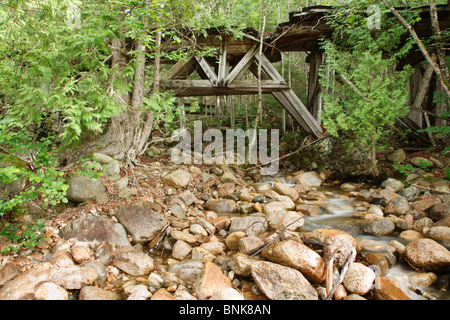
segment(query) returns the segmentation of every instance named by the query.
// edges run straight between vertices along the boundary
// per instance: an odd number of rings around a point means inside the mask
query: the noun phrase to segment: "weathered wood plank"
[[[194,65],[196,61],[193,54],[191,54],[185,59],[187,60],[181,60],[176,63],[169,71],[169,75],[168,78],[171,79],[181,79],[186,78],[190,75],[195,71],[195,67]]]
[[[202,57],[196,55],[195,58],[202,69],[210,81],[214,86],[218,84],[218,77],[207,61]]]
[[[319,137],[322,135],[323,131],[320,125],[309,112],[302,102],[297,96],[293,90],[284,90],[280,92],[274,92],[272,93],[274,96],[291,115],[296,122],[300,124],[303,129],[309,133],[313,134],[315,137]]]
[[[238,80],[242,78],[242,77],[249,68],[253,62],[253,60],[258,51],[258,46],[255,44],[246,54],[239,62],[231,71],[228,75],[225,80],[225,85],[230,84],[236,79]]]

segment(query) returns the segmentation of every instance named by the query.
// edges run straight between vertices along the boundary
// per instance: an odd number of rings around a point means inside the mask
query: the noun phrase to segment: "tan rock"
[[[220,291],[227,288],[232,288],[232,285],[230,279],[226,277],[218,266],[211,262],[207,261],[205,263],[201,273],[194,287],[194,290],[197,295],[199,299],[203,300],[208,299]]]

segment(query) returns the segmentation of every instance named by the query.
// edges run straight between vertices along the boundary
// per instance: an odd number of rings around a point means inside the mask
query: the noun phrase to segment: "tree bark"
[[[113,94],[126,109],[120,114],[112,117],[111,125],[106,133],[97,143],[102,147],[97,151],[116,156],[116,158],[121,159],[127,158],[127,162],[136,163],[136,157],[142,154],[146,149],[148,138],[150,137],[154,120],[152,110],[142,111],[141,107],[143,103],[145,83],[145,68],[147,47],[142,39],[137,39],[135,47],[136,54],[135,71],[131,96],[127,93],[119,94]],[[113,77],[122,77],[123,71],[128,62],[125,47],[120,39],[113,39],[113,50],[112,67],[117,69]],[[144,30],[148,30],[148,22],[146,18],[144,22]],[[146,8],[150,8],[152,4],[152,0],[148,0]]]
[[[432,25],[432,30],[435,37],[438,58],[439,60],[439,65],[443,76],[446,82],[448,83],[450,79],[450,75],[448,66],[446,62],[444,47],[444,43],[440,28],[438,16],[436,0],[430,0],[430,13]]]
[[[450,88],[449,88],[442,72],[438,64],[432,60],[431,56],[425,47],[412,26],[405,20],[393,6],[391,6],[387,0],[383,0],[386,5],[394,15],[410,33],[427,61],[433,68],[437,76],[448,96],[450,97]]]

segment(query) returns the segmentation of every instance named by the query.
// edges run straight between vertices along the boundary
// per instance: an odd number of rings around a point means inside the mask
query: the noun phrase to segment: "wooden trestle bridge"
[[[185,59],[175,64],[169,72],[169,76],[161,84],[162,88],[175,91],[178,97],[220,96],[258,94],[258,81],[243,77],[248,71],[257,76],[259,63],[262,69],[261,86],[263,94],[271,94],[305,131],[317,137],[323,133],[318,117],[321,107],[319,76],[319,69],[323,61],[323,53],[319,45],[319,37],[331,35],[332,31],[323,18],[332,11],[332,7],[324,6],[306,7],[300,12],[289,13],[289,22],[281,23],[275,32],[265,39],[263,45],[263,56],[259,56],[260,37],[254,32],[244,32],[243,39],[237,39],[222,33],[219,28],[210,29],[207,36],[198,36],[195,41],[199,49],[206,47],[216,48],[217,55],[205,57],[192,53]],[[309,65],[308,93],[307,101],[303,103],[272,64],[282,60],[282,52],[307,52],[306,61]],[[406,90],[410,92],[410,103],[412,106],[420,90],[426,85],[428,97],[432,97],[433,92],[439,89],[439,82],[434,78],[424,80],[425,71],[421,64],[424,59],[419,50],[412,50],[411,54],[402,61],[402,65],[411,64],[417,69]],[[412,109],[408,117],[399,120],[404,125],[417,129],[422,127],[423,115],[442,112],[443,106],[433,104],[433,99],[424,99],[429,103],[420,110]],[[431,37],[431,25],[429,7],[416,8],[420,12],[421,20],[413,26],[420,37]],[[450,6],[440,5],[437,10],[442,31],[450,27]],[[398,7],[399,11],[408,9]]]

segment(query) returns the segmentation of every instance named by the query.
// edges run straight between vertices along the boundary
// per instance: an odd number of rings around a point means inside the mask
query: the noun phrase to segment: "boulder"
[[[395,151],[388,157],[388,160],[394,163],[403,163],[406,159],[406,154],[404,150],[403,149],[399,149]]]
[[[253,215],[242,217],[236,217],[232,219],[229,229],[229,232],[232,233],[236,231],[245,231],[248,235],[255,234],[266,231],[265,224],[266,219],[264,217]]]
[[[192,179],[192,177],[190,173],[186,171],[182,170],[177,170],[175,171],[170,173],[165,176],[164,175],[163,182],[166,184],[175,188],[183,188],[187,186],[190,182]]]
[[[449,217],[450,217],[450,204],[446,203],[436,203],[431,209],[429,213],[429,218],[435,221]]]
[[[245,300],[242,294],[235,289],[233,288],[225,288],[215,293],[209,300]]]
[[[262,251],[262,256],[269,260],[298,270],[310,281],[316,283],[322,283],[325,279],[325,272],[326,266],[321,256],[314,251],[298,241],[291,240],[282,241],[273,243]]]
[[[412,201],[421,194],[419,188],[418,188],[414,186],[410,186],[412,187],[405,188],[399,191],[398,194],[401,196],[405,197],[408,201]]]
[[[270,300],[276,300],[288,292],[299,299],[308,300],[318,300],[318,294],[314,288],[302,274],[302,273],[295,269],[270,262],[263,261],[259,261],[251,264],[251,275],[259,288]]]
[[[219,214],[228,213],[232,213],[236,212],[237,209],[236,202],[232,200],[228,199],[208,199],[204,207],[208,210],[213,211]]]
[[[99,162],[100,164],[105,165],[109,164],[110,163],[115,160],[113,158],[107,155],[100,153],[94,153],[93,156],[93,158]]]
[[[54,271],[52,264],[48,262],[38,264],[33,267],[24,273],[20,274],[10,281],[5,284],[0,290],[0,300],[31,300],[35,298],[35,288],[38,284],[51,281],[52,275]]]
[[[269,227],[275,230],[283,230],[285,227],[287,231],[288,230],[295,231],[302,228],[304,224],[303,216],[299,213],[292,211],[285,212],[283,211],[275,211],[267,215],[267,223]]]
[[[441,201],[442,200],[438,197],[429,195],[431,196],[427,196],[421,197],[415,201],[412,205],[415,210],[424,212],[428,211],[436,204],[440,203]]]
[[[98,287],[92,286],[85,286],[80,290],[79,299],[80,300],[122,300],[122,296],[118,293],[116,292],[112,292]]]
[[[411,242],[406,246],[405,251],[405,256],[412,265],[419,269],[424,271],[437,272],[444,272],[449,270],[450,266],[450,252],[446,248],[435,241],[431,239],[423,238]]]
[[[386,189],[394,192],[398,192],[403,189],[404,189],[404,186],[402,182],[398,180],[392,178],[388,178],[388,179],[382,182],[381,186]]]
[[[355,262],[351,264],[344,278],[343,283],[346,290],[352,293],[355,293],[359,295],[363,295],[367,293],[371,289],[376,276],[374,271],[360,263]]]
[[[95,179],[90,179],[85,176],[77,176],[69,179],[68,184],[69,187],[66,194],[67,199],[71,201],[76,203],[80,203],[94,201],[101,204],[107,201],[107,196],[105,192],[106,189],[103,184],[99,180]]]
[[[376,300],[411,300],[401,289],[394,285],[388,280],[384,277],[378,277],[375,282],[375,296]]]
[[[35,295],[35,299],[38,300],[68,300],[68,292],[62,287],[58,285],[51,282],[44,282],[36,287]]]
[[[401,196],[399,196],[390,200],[386,206],[384,210],[385,214],[392,214],[398,216],[406,214],[411,208],[409,201],[405,198]]]
[[[422,168],[428,168],[433,167],[433,163],[429,160],[425,158],[421,157],[412,157],[410,161],[414,166]]]
[[[154,270],[154,265],[153,260],[151,257],[140,251],[134,250],[129,250],[125,249],[116,251],[115,257],[113,262],[114,266],[120,269],[126,273],[133,276],[143,276],[148,274]]]
[[[289,196],[293,201],[297,201],[299,197],[299,195],[298,191],[294,189],[283,183],[278,183],[278,182],[273,185],[273,190],[278,193],[282,195]]]
[[[396,227],[395,223],[390,220],[384,218],[380,218],[378,219],[373,219],[363,224],[362,225],[362,229],[366,234],[370,234],[378,236],[382,236],[390,234],[394,232]]]
[[[295,176],[294,180],[296,184],[305,184],[311,186],[318,186],[322,185],[323,181],[323,180],[318,172],[312,171],[311,172],[307,172],[301,173]]]
[[[93,284],[97,280],[98,276],[97,268],[92,267],[88,267],[72,266],[70,267],[65,267],[57,269],[53,272],[52,277],[50,281],[68,290],[80,289],[84,286]]]
[[[125,246],[130,245],[124,228],[120,223],[115,223],[108,218],[96,216],[88,216],[69,222],[62,230],[62,237],[65,239],[75,238],[79,241],[86,241],[84,242],[96,241],[100,242],[107,241],[113,244],[117,244],[121,246]]]
[[[218,266],[211,262],[207,261],[204,265],[201,273],[196,283],[195,282],[194,290],[200,300],[205,300],[210,298],[219,292],[225,289],[232,288],[232,285],[230,279],[226,277]]]
[[[177,240],[173,246],[172,251],[172,256],[176,259],[180,260],[184,260],[191,252],[192,251],[192,247],[187,243],[181,240]]]
[[[118,220],[125,228],[130,236],[132,237],[134,242],[139,243],[144,243],[150,241],[162,231],[162,230],[167,224],[165,217],[156,211],[139,206],[129,206],[120,208],[115,214],[115,216]]]

